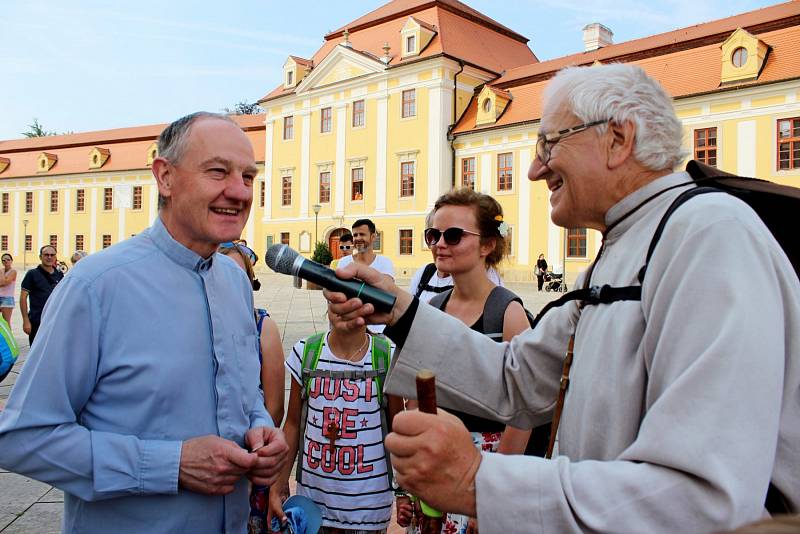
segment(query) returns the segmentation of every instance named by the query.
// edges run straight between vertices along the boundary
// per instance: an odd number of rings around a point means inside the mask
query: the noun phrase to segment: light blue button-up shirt
[[[252,290],[244,272],[230,259],[217,254],[206,260],[174,240],[158,218],[152,227],[133,238],[81,260],[55,290],[47,303],[38,336],[4,410],[0,414],[0,466],[58,487],[65,492],[64,531],[69,533],[188,532],[245,532],[248,511],[247,480],[240,480],[234,492],[224,497],[197,494],[178,487],[181,441],[203,435],[217,435],[243,445],[246,430],[260,426],[273,426],[259,390],[258,339],[252,315]]]

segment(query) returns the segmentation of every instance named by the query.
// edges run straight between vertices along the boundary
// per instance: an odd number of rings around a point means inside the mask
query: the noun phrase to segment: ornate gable
[[[8,158],[0,157],[0,173],[4,172],[9,166],[11,162],[12,161]]]
[[[362,52],[356,51],[347,46],[339,45],[317,66],[297,87],[297,93],[307,91],[317,87],[325,86],[344,81],[361,76],[383,72],[387,66],[378,58]]]

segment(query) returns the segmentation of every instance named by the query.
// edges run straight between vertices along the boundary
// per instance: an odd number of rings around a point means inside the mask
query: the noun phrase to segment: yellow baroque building
[[[326,35],[323,46],[309,59],[288,55],[278,86],[259,100],[265,114],[237,117],[253,143],[260,169],[251,216],[243,235],[260,255],[273,243],[284,242],[307,254],[315,241],[328,241],[336,254],[338,237],[356,219],[369,216],[381,231],[377,251],[392,258],[399,276],[406,277],[431,258],[423,242],[424,218],[439,195],[455,186],[470,186],[498,198],[511,229],[510,256],[500,270],[507,280],[530,280],[535,259],[542,252],[557,272],[565,269],[570,280],[587,266],[600,244],[601,235],[585,229],[559,229],[549,221],[549,193],[544,184],[528,182],[526,173],[534,154],[544,84],[563,66],[633,61],[659,80],[675,99],[675,107],[685,126],[685,145],[694,157],[731,172],[797,186],[800,176],[800,2],[792,2],[616,45],[610,30],[596,23],[584,27],[585,51],[540,63],[523,36],[455,0],[394,0]],[[157,152],[156,139],[164,124],[26,140],[0,141],[0,249],[33,261],[39,246],[55,242],[64,258],[77,248],[93,252],[143,230],[156,215],[156,190],[148,165]]]

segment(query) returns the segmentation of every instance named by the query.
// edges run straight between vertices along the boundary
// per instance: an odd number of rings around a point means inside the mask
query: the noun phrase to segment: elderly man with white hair
[[[387,441],[398,483],[436,508],[477,516],[480,532],[716,532],[763,517],[768,489],[781,493],[788,511],[798,511],[800,488],[800,283],[784,252],[751,207],[727,194],[705,194],[692,198],[673,213],[650,260],[641,286],[638,276],[659,221],[677,196],[696,185],[686,172],[674,172],[683,160],[682,128],[666,92],[637,66],[619,64],[589,68],[569,68],[557,74],[546,90],[535,159],[528,178],[545,181],[551,193],[552,221],[563,227],[591,227],[604,233],[601,253],[576,286],[639,287],[640,299],[582,306],[575,300],[547,312],[538,325],[505,344],[496,344],[408,295],[363,266],[339,270],[341,277],[357,276],[398,296],[391,314],[376,314],[371,306],[328,291],[331,312],[352,326],[374,321],[390,324],[385,333],[399,345],[386,388],[392,393],[414,398],[414,376],[421,367],[435,370],[440,401],[478,415],[499,419],[517,427],[530,428],[552,419],[566,352],[575,353],[558,435],[558,456],[554,459],[482,454],[473,447],[465,427],[443,410],[437,415],[409,412],[397,416]]]

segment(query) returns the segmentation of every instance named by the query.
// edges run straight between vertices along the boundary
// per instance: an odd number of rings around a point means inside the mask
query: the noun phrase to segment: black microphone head
[[[275,244],[268,248],[265,257],[266,264],[274,271],[278,273],[291,275],[294,274],[292,268],[299,254],[287,245],[283,244]]]

